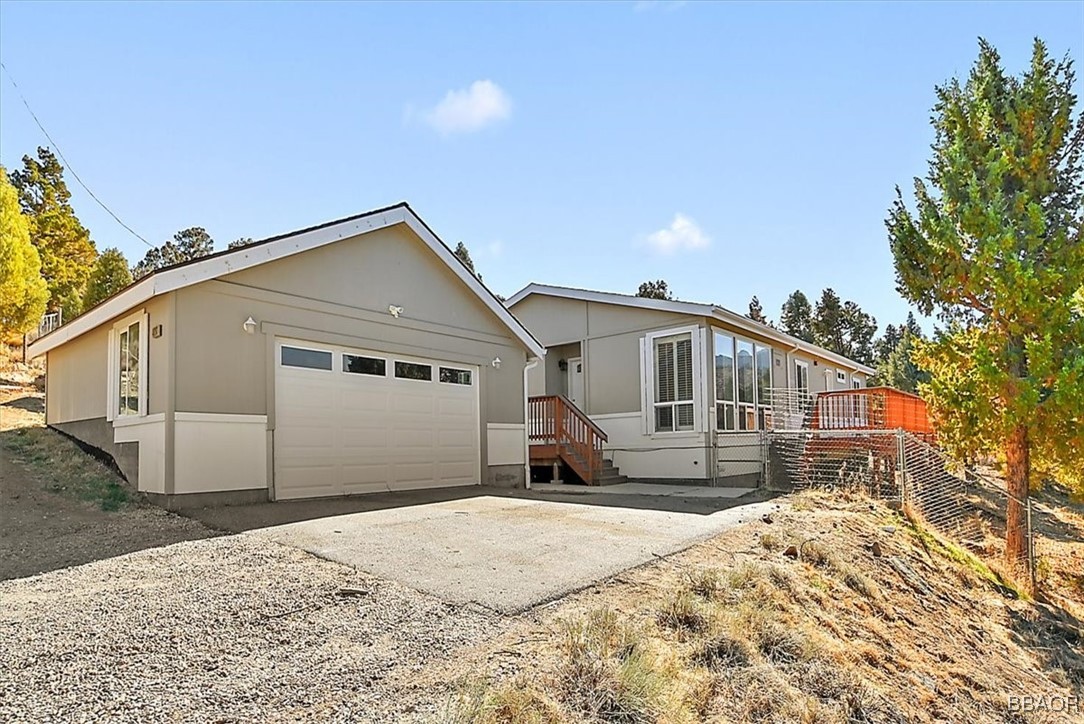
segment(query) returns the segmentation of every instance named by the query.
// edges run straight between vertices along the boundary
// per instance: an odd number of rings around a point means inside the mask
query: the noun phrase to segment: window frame
[[[428,384],[434,384],[434,368],[435,366],[433,362],[424,362],[399,358],[395,358],[393,361],[390,377],[395,380]],[[400,377],[397,373],[397,367],[400,363],[412,365],[424,366],[429,368],[429,375],[428,379],[418,379],[410,377]]]
[[[340,373],[348,376],[367,377],[386,379],[389,377],[389,371],[388,358],[370,353],[363,354],[353,352],[339,351],[340,363]],[[384,371],[380,374],[365,372],[357,372],[347,369],[347,357],[371,360],[383,362],[384,366]]]
[[[111,422],[122,419],[127,420],[148,416],[149,394],[148,384],[149,356],[149,314],[143,309],[115,322],[110,329],[108,336],[109,347],[107,357],[108,362],[107,395],[107,420]],[[131,326],[139,323],[139,357],[137,404],[136,413],[120,414],[120,353],[119,346],[121,333],[131,330]]]
[[[852,385],[852,389],[862,389],[862,382],[859,378],[852,376],[851,381]]]
[[[704,433],[707,423],[704,403],[708,382],[704,369],[705,327],[701,325],[691,325],[681,327],[664,329],[644,334],[640,339],[641,407],[641,430],[644,435],[661,438],[691,436]],[[662,406],[692,404],[692,426],[688,429],[656,429],[655,407],[656,383],[655,347],[658,340],[664,342],[672,338],[686,338],[690,340],[692,399],[658,404]]]
[[[795,379],[793,389],[800,392],[804,392],[808,394],[810,390],[810,381],[809,372],[810,362],[807,360],[793,358]],[[799,368],[804,374],[804,379],[805,383],[804,387],[799,385],[798,374]]]
[[[721,327],[712,327],[710,337],[712,346],[711,350],[712,392],[715,410],[715,418],[714,432],[719,433],[749,433],[768,428],[771,424],[772,413],[770,404],[761,400],[761,388],[757,363],[758,353],[767,352],[768,390],[774,383],[774,357],[775,349],[770,344],[766,344]],[[732,372],[733,388],[731,401],[718,399],[717,376],[719,371],[715,363],[718,354],[716,346],[717,336],[724,336],[730,338],[732,345],[730,352],[733,368]],[[752,349],[752,368],[753,400],[749,402],[739,400],[740,382],[738,369],[738,346],[743,343],[750,345]],[[726,427],[725,410],[729,406],[732,411],[733,427]],[[750,413],[751,426],[743,427],[743,415]],[[724,417],[720,421],[719,416],[720,407],[724,410]]]
[[[335,350],[316,347],[311,347],[296,343],[280,342],[278,345],[276,363],[280,367],[297,370],[304,370],[315,373],[335,374],[335,366]],[[331,364],[329,368],[308,367],[300,365],[293,365],[284,363],[282,357],[283,349],[287,347],[293,349],[330,354]]]
[[[438,364],[437,367],[436,381],[438,384],[451,385],[459,387],[474,387],[475,375],[474,370],[453,366],[450,364]],[[467,383],[462,382],[451,382],[445,381],[441,378],[443,370],[447,370],[458,373],[467,373],[469,380]]]
[[[836,382],[846,385],[848,381],[848,376],[846,371],[836,369]]]

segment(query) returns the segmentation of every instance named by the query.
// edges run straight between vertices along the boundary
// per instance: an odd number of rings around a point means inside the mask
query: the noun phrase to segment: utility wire
[[[55,150],[67,169],[78,183],[91,197],[104,210],[121,226],[152,249],[156,247],[125,223],[90,190],[67,160],[59,146],[50,135],[38,118],[23,95],[13,77],[4,64],[0,61],[0,66],[3,70],[36,124]]]

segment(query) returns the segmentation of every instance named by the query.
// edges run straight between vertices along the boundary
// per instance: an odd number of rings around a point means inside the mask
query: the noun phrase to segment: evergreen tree
[[[117,248],[110,248],[103,251],[99,256],[88,278],[84,302],[85,308],[89,309],[110,296],[131,284],[132,278],[127,261],[123,254]]]
[[[468,269],[473,274],[480,280],[482,279],[481,275],[476,271],[474,263],[467,247],[461,240],[454,249],[453,253]]]
[[[133,278],[138,280],[144,276],[157,270],[195,259],[212,253],[214,244],[213,240],[203,227],[191,227],[176,233],[171,241],[165,242],[162,246],[149,250],[142,261],[131,270]]]
[[[233,241],[228,244],[228,249],[234,249],[249,245],[253,243],[253,239],[250,237],[243,237],[237,239]]]
[[[931,373],[922,389],[937,425],[939,442],[961,456],[999,452],[1004,456],[1008,490],[1006,518],[1006,561],[1011,565],[1028,566],[1025,512],[1033,461],[1055,470],[1084,492],[1084,328],[1084,312],[1073,302],[1084,288],[1084,166],[1084,119],[1075,112],[1074,73],[1071,60],[1054,61],[1036,38],[1030,65],[1019,78],[1005,73],[996,49],[981,39],[978,59],[965,83],[954,79],[937,88],[932,120],[935,136],[927,179],[914,179],[915,213],[907,207],[900,189],[886,221],[900,292],[924,314],[936,313],[948,326],[930,342],[917,344],[916,360]]]
[[[787,299],[782,306],[780,318],[781,330],[790,335],[807,342],[814,342],[812,327],[812,307],[806,295],[799,290],[795,290]]]
[[[747,316],[753,320],[765,324],[771,324],[764,314],[762,306],[757,296],[754,295],[749,304],[749,312]]]
[[[63,308],[65,320],[81,311],[81,298],[86,281],[96,257],[96,251],[88,231],[79,221],[70,204],[70,194],[63,177],[63,167],[49,148],[38,147],[36,159],[28,155],[23,157],[23,169],[9,173],[11,181],[17,190],[20,205],[29,220],[31,242],[36,248],[41,260],[41,273],[45,280],[49,291],[48,309],[54,311]]]
[[[660,279],[655,281],[646,281],[641,284],[635,296],[643,298],[647,298],[663,300],[672,300],[673,296],[669,289],[668,284],[665,280]]]

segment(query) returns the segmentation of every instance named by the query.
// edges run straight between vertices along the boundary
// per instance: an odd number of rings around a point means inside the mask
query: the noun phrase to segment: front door
[[[582,409],[584,405],[584,383],[582,358],[572,358],[568,360],[567,383],[568,397],[573,404]]]

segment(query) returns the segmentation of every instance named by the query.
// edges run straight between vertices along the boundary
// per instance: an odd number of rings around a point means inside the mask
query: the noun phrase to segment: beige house
[[[546,347],[545,362],[529,372],[528,393],[532,396],[563,395],[606,435],[602,454],[627,478],[711,481],[729,485],[758,484],[763,470],[759,432],[773,426],[772,388],[815,392],[864,386],[874,369],[715,305],[643,298],[619,294],[532,284],[512,296],[506,304]]]
[[[32,344],[31,355],[47,355],[46,424],[110,455],[137,489],[172,504],[299,498],[471,484],[523,485],[526,473],[525,392],[526,373],[544,354],[543,348],[405,203],[276,237],[157,271]]]

